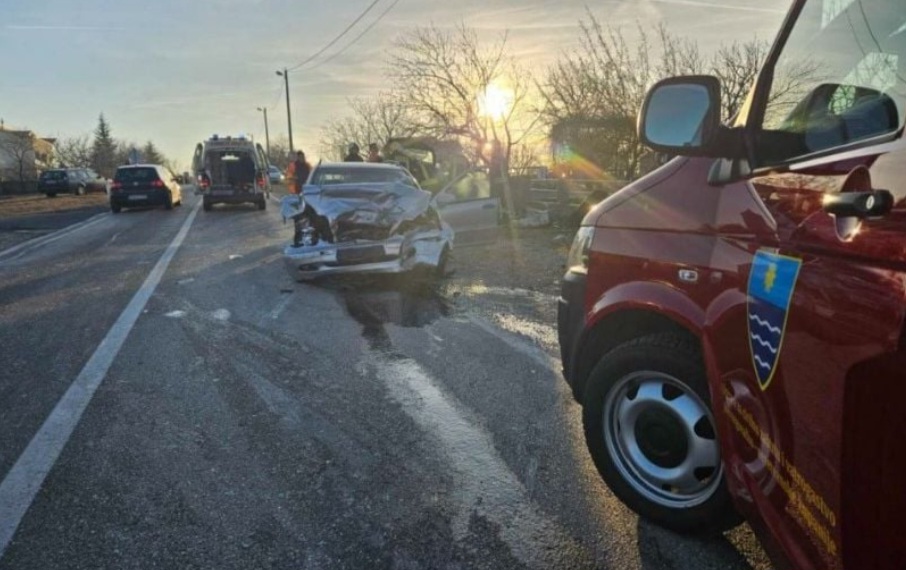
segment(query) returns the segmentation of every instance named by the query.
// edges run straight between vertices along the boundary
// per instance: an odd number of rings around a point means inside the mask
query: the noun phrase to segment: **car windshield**
[[[372,168],[366,167],[354,167],[332,166],[330,167],[320,167],[316,169],[312,176],[310,184],[320,186],[339,184],[362,183],[381,183],[396,182],[411,185],[416,185],[411,177],[403,170],[396,168],[376,167]]]

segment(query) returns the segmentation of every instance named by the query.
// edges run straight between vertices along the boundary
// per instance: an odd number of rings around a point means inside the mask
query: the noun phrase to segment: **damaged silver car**
[[[284,219],[294,221],[294,240],[284,251],[284,258],[291,275],[298,280],[310,280],[323,276],[346,273],[399,273],[423,268],[437,275],[443,275],[453,245],[454,231],[441,217],[430,193],[421,189],[410,173],[398,165],[379,163],[321,163],[314,170],[301,195],[291,195],[283,198],[281,207]]]

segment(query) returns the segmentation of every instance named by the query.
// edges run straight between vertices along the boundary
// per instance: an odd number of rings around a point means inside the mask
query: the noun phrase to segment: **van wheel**
[[[658,334],[629,341],[608,352],[593,369],[586,387],[583,405],[583,421],[587,445],[600,474],[616,496],[637,513],[663,526],[679,532],[714,533],[736,526],[741,520],[733,506],[726,485],[705,373],[699,349],[694,343],[676,334]]]

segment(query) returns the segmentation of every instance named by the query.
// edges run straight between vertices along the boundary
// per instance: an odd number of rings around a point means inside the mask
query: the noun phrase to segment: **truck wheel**
[[[676,334],[658,334],[629,341],[608,352],[597,364],[590,375],[583,402],[583,422],[588,448],[602,477],[618,498],[637,513],[663,526],[679,532],[714,533],[736,526],[741,520],[734,508],[727,490],[705,373],[699,349],[694,343]]]

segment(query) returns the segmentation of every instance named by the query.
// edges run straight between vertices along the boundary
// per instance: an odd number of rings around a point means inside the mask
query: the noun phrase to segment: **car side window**
[[[456,197],[457,201],[464,201],[482,199],[486,199],[491,197],[491,190],[490,181],[487,174],[483,172],[472,172],[465,175],[452,185],[450,192]]]
[[[774,164],[897,132],[903,124],[906,107],[906,16],[898,0],[824,0],[808,3],[791,34],[777,63],[763,119],[760,152],[765,164]]]

